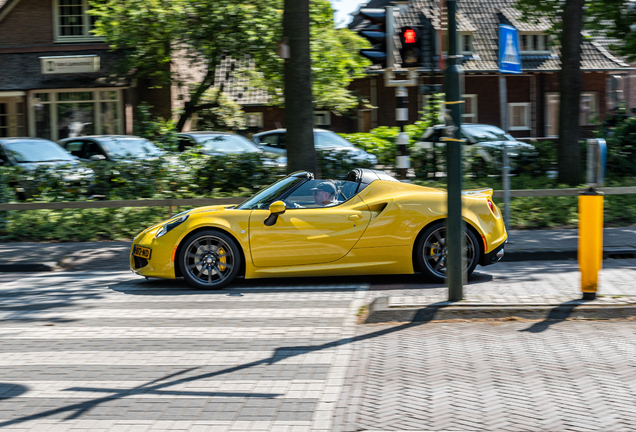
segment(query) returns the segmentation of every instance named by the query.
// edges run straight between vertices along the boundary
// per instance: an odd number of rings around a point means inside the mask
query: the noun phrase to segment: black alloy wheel
[[[193,233],[185,239],[179,254],[179,261],[184,278],[193,286],[200,289],[221,289],[233,281],[238,273],[241,263],[241,255],[237,244],[230,236],[222,232],[214,230],[207,230]]]
[[[421,272],[429,278],[435,281],[442,282],[446,279],[447,263],[447,254],[446,227],[444,222],[438,222],[427,228],[419,238],[415,247],[415,261]],[[463,260],[463,272],[470,276],[478,263],[480,258],[480,249],[479,244],[474,234],[468,228],[464,233],[465,246]]]

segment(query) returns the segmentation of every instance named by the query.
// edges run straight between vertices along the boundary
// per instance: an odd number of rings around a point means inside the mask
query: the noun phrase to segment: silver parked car
[[[183,151],[190,147],[197,146],[201,146],[202,152],[211,155],[217,155],[251,153],[262,153],[262,150],[257,147],[252,141],[240,135],[229,132],[203,131],[192,131],[178,134],[179,140],[179,151]]]
[[[332,150],[338,152],[344,152],[348,154],[348,161],[353,163],[358,162],[367,162],[373,165],[377,165],[377,158],[376,156],[356,147],[350,142],[331,131],[320,129],[314,129],[314,145],[317,150]],[[282,156],[286,156],[286,129],[278,129],[259,133],[252,135],[252,140],[264,151]]]
[[[497,149],[501,149],[505,143],[508,154],[511,158],[515,158],[521,150],[533,150],[534,146],[517,140],[512,136],[496,126],[481,124],[461,124],[461,137],[466,140],[465,144],[466,148],[474,151],[487,162],[495,162],[495,157],[490,150]],[[436,146],[445,146],[445,142],[441,139],[445,136],[447,126],[443,125],[436,125],[428,128],[424,133],[420,141],[416,143],[416,147],[429,148]]]

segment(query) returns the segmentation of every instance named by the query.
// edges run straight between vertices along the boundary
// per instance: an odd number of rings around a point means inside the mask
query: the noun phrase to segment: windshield
[[[111,157],[118,158],[131,157],[135,158],[148,157],[146,156],[155,157],[162,156],[164,152],[158,148],[151,142],[145,139],[125,138],[120,139],[114,139],[106,141],[100,141],[102,145]]]
[[[331,132],[315,132],[315,148],[324,148],[343,147],[347,147],[351,148],[355,146],[345,139],[341,137],[335,133]]]
[[[241,153],[260,152],[260,150],[257,146],[247,139],[239,135],[212,135],[203,141],[202,145],[205,149],[217,152],[228,153]]]
[[[311,174],[307,173],[294,173],[267,187],[246,201],[240,204],[235,208],[240,209],[248,210],[257,209],[265,209],[277,198],[283,195],[287,192],[295,188],[300,184],[306,181],[310,178]]]
[[[462,127],[462,132],[466,132],[470,136],[474,137],[477,142],[492,141],[516,141],[511,135],[507,134],[501,129],[497,127],[493,126],[486,125],[472,126],[464,124],[460,127]]]
[[[77,158],[68,153],[60,146],[54,142],[35,140],[18,141],[5,144],[5,150],[19,163],[48,162],[66,161],[70,162],[77,161]]]

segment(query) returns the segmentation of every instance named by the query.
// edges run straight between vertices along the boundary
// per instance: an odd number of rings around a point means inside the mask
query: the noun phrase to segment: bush
[[[632,116],[627,118],[616,127],[612,136],[606,138],[608,147],[607,178],[613,178],[625,176],[636,176],[636,116]]]

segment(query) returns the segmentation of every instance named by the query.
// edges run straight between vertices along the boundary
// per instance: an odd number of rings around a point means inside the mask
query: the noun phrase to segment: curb
[[[589,305],[582,301],[574,301],[570,304],[536,306],[538,305],[509,305],[483,306],[466,304],[462,305],[449,305],[444,302],[412,307],[388,307],[388,297],[379,297],[374,300],[369,307],[369,312],[364,324],[398,322],[427,322],[431,321],[461,319],[508,318],[515,317],[525,319],[556,320],[575,319],[603,319],[626,318],[636,316],[636,304],[630,303],[615,305]]]

